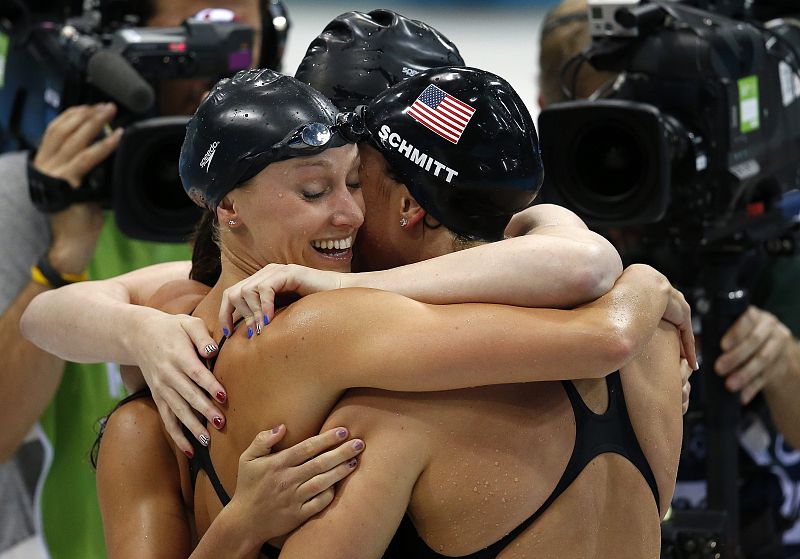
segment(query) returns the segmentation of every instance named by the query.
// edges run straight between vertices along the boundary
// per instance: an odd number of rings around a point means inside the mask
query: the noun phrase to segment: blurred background
[[[486,2],[447,0],[380,2],[358,0],[350,1],[288,0],[286,4],[290,12],[292,27],[284,60],[284,72],[293,74],[311,41],[333,17],[350,10],[368,11],[378,7],[389,8],[414,19],[422,20],[440,31],[457,45],[468,65],[491,71],[508,80],[524,100],[535,119],[539,109],[536,101],[538,94],[537,80],[540,26],[546,11],[558,2],[542,0],[511,0]]]

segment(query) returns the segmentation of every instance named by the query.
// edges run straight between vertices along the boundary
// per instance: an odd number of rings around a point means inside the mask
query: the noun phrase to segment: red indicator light
[[[186,48],[186,46],[184,42],[180,42],[178,43],[170,43],[169,46],[169,50],[173,52],[185,52]]]
[[[765,210],[765,206],[763,202],[755,202],[747,205],[747,211],[748,217],[755,217],[763,214]]]

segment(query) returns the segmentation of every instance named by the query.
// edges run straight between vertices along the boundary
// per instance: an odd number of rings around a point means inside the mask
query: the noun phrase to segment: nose
[[[364,203],[361,189],[352,189],[343,184],[335,196],[336,206],[332,216],[332,222],[335,227],[345,227],[357,229],[363,224],[364,218]]]

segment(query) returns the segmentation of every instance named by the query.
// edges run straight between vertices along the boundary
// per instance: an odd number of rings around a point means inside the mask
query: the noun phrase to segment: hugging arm
[[[368,387],[399,391],[435,391],[487,385],[552,380],[602,377],[626,364],[651,337],[667,306],[671,288],[662,276],[647,266],[635,266],[625,272],[611,292],[592,303],[573,310],[535,309],[483,304],[429,305],[386,292],[373,290],[341,290],[306,297],[290,307],[271,335],[293,336],[301,328],[314,323],[314,330],[305,329],[304,342],[291,344],[290,358],[306,370],[318,370],[324,361],[327,382],[342,390],[352,387]],[[258,344],[259,348],[268,351],[268,344]]]
[[[369,452],[361,456],[357,475],[350,476],[339,485],[333,503],[322,513],[312,518],[292,533],[281,549],[280,559],[379,559],[384,553],[402,520],[410,501],[413,487],[424,468],[426,452],[419,449],[418,430],[404,428],[408,418],[379,407],[363,406],[351,403],[338,408],[330,415],[323,428],[327,428],[337,422],[347,421],[352,423],[354,432],[369,440]]]
[[[349,274],[311,269],[302,266],[271,264],[247,279],[226,290],[220,312],[220,323],[230,330],[235,309],[255,332],[254,324],[274,317],[274,298],[277,293],[290,291],[304,295],[345,287],[362,287],[391,291],[422,302],[437,304],[472,302],[494,303],[528,307],[568,308],[593,300],[609,291],[622,271],[621,259],[613,246],[601,236],[588,230],[583,222],[571,211],[554,205],[544,204],[527,209],[514,216],[506,231],[512,238],[466,249],[393,269]]]
[[[181,485],[181,470],[174,451],[163,434],[159,416],[150,398],[141,398],[129,402],[117,409],[108,420],[98,458],[97,487],[109,559],[200,559],[218,557],[245,559],[258,557],[262,542],[286,534],[330,504],[334,496],[333,484],[353,472],[352,461],[359,451],[337,434],[341,427],[330,430],[274,455],[269,452],[286,434],[285,426],[259,433],[239,459],[237,490],[232,500],[216,517],[195,548],[190,507],[184,502],[192,496]]]

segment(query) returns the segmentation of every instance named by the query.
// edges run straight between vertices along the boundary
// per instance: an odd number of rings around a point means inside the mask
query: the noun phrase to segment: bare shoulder
[[[354,317],[358,319],[368,314],[376,314],[384,310],[394,308],[400,305],[422,304],[395,293],[376,289],[364,288],[347,288],[313,294],[305,297],[286,308],[285,312],[281,314],[281,320],[286,321],[290,326],[299,322],[304,323],[310,320],[331,320],[340,321],[349,317]]]
[[[158,309],[171,314],[190,313],[207,294],[210,290],[210,287],[200,282],[189,279],[182,279],[168,282],[159,288],[147,301],[147,306]]]
[[[141,397],[122,404],[111,413],[106,422],[98,458],[98,472],[102,473],[104,464],[114,469],[116,464],[126,465],[133,460],[143,468],[148,464],[157,464],[166,470],[174,469],[175,465],[174,452],[164,433],[160,416],[153,400],[149,397]]]
[[[110,414],[106,422],[104,433],[108,435],[110,433],[128,440],[133,441],[138,437],[148,437],[153,433],[160,434],[161,419],[155,404],[151,397],[141,397],[129,401],[121,405]]]

